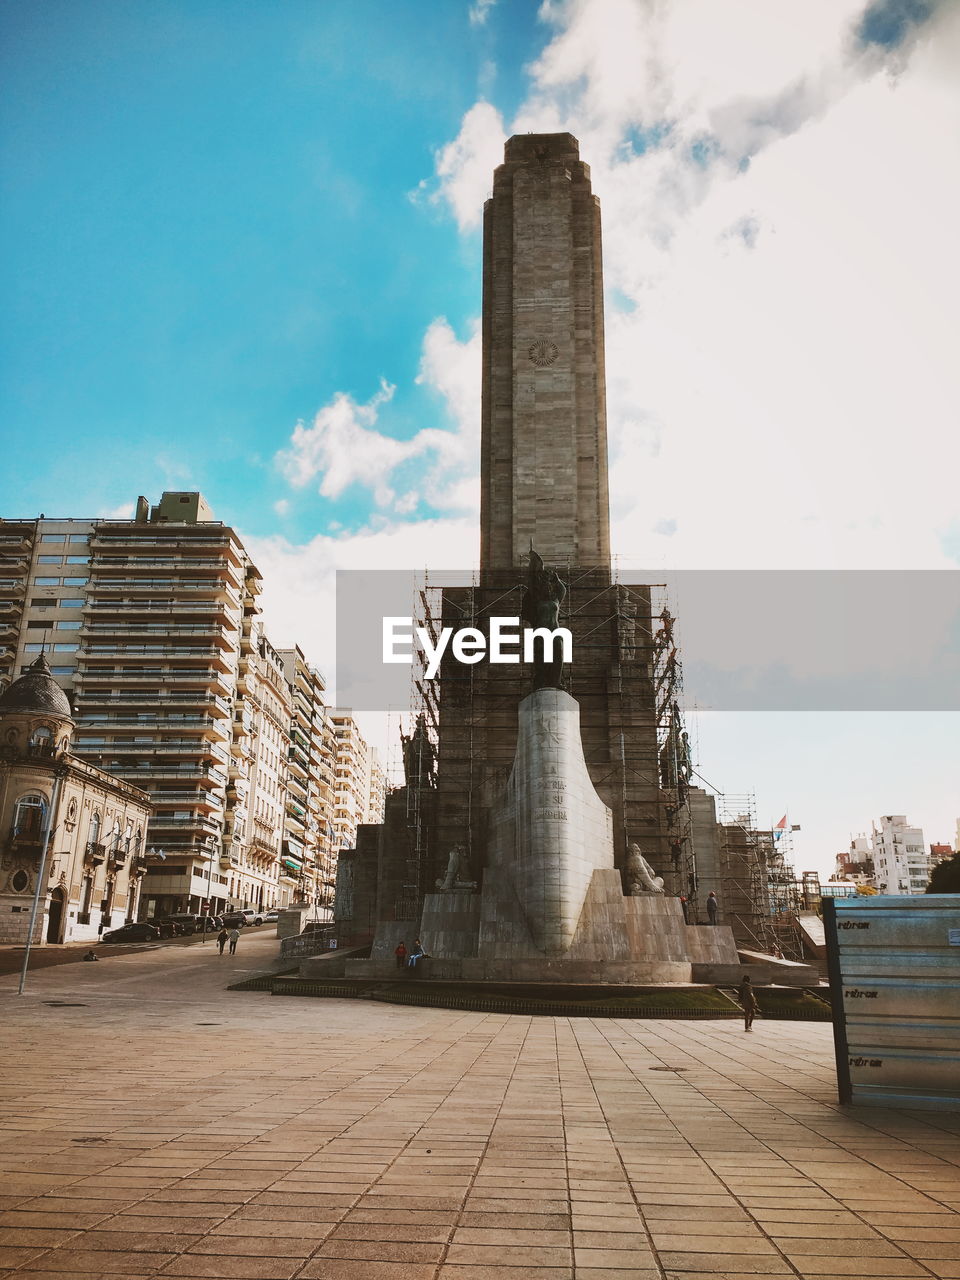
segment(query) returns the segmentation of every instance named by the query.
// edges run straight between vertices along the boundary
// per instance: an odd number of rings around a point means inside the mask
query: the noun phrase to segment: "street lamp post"
[[[208,855],[207,887],[206,894],[206,911],[201,913],[202,917],[206,917],[203,924],[201,941],[205,944],[207,936],[206,918],[209,918],[212,901],[211,893],[212,875],[212,867],[215,854],[214,849],[217,842],[215,836],[207,835],[206,840]]]
[[[45,820],[41,845],[41,851],[35,891],[32,905],[17,995],[22,995],[24,991],[41,895],[45,890],[47,858],[50,842],[55,829],[54,820],[58,810],[63,781],[67,773],[67,766],[61,763],[56,769],[50,804]]]

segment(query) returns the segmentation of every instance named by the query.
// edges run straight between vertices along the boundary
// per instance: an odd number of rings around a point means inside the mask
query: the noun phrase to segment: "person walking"
[[[222,926],[217,936],[217,940],[219,951],[219,955],[222,955],[229,936],[225,926]]]
[[[747,1032],[752,1031],[752,1025],[757,1009],[757,1003],[756,998],[749,975],[744,975],[738,989],[738,998],[743,1009],[745,1024],[743,1029]]]
[[[231,955],[235,954],[240,935],[239,928],[235,926],[229,931],[229,954]]]
[[[709,924],[714,926],[717,924],[718,910],[718,903],[715,892],[710,891],[706,903]]]
[[[397,969],[402,970],[405,965],[407,954],[405,943],[402,939],[394,951]]]

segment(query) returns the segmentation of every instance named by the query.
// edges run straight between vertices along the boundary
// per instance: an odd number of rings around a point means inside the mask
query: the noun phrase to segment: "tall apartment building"
[[[257,634],[258,620],[254,622],[255,641],[246,657],[239,710],[252,710],[252,740],[247,761],[234,760],[234,784],[243,777],[249,784],[242,826],[235,824],[231,833],[230,858],[231,901],[237,905],[263,910],[290,905],[299,880],[299,870],[283,860],[283,837],[288,788],[291,701],[280,656],[263,634]]]
[[[284,827],[283,864],[298,877],[297,891],[298,899],[316,907],[321,915],[331,907],[336,862],[333,844],[334,755],[334,732],[324,699],[325,682],[320,672],[310,665],[299,648],[279,650],[291,702],[291,712],[287,800]]]
[[[75,752],[109,773],[145,789],[152,803],[140,904],[142,917],[198,909],[208,899],[214,912],[229,905],[269,909],[303,897],[331,907],[337,849],[353,845],[357,824],[382,817],[383,775],[348,713],[335,720],[323,700],[324,682],[299,650],[276,651],[263,632],[259,601],[261,578],[235,531],[217,521],[199,493],[166,492],[155,507],[141,497],[132,520],[52,519],[0,521],[0,690],[43,651],[53,675],[71,699],[76,721]]]
[[[383,778],[379,763],[374,761],[372,752],[348,709],[337,708],[330,712],[335,742],[335,770],[333,820],[334,843],[337,850],[356,847],[357,826],[370,822],[382,821],[382,802],[378,810],[371,802],[371,785],[375,768]],[[383,782],[378,785],[378,794],[382,794]]]
[[[364,823],[377,825],[384,822],[387,788],[386,774],[376,748],[371,748],[370,757],[370,776],[369,780],[367,812]]]
[[[935,861],[926,849],[922,828],[909,826],[905,815],[888,815],[880,818],[880,825],[873,824],[872,841],[875,872],[874,886],[882,895],[908,895],[923,894],[929,881]]]

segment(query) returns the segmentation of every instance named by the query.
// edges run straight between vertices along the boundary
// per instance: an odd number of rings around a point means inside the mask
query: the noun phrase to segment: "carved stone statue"
[[[656,875],[653,869],[643,856],[637,843],[630,843],[626,870],[627,890],[628,896],[638,896],[645,893],[664,894],[664,879]]]
[[[531,546],[527,583],[525,587],[521,610],[522,619],[528,629],[535,628],[553,631],[559,627],[559,610],[566,593],[566,587],[555,570],[547,570],[540,555]],[[539,644],[535,646],[534,673],[534,688],[562,688],[562,656],[553,661],[546,661],[544,646]]]
[[[636,633],[638,606],[626,588],[620,585],[617,589],[619,655],[621,662],[634,660],[636,645]]]
[[[458,891],[473,890],[476,886],[476,882],[469,879],[469,869],[467,865],[466,852],[462,845],[456,845],[450,851],[445,876],[441,879],[435,880],[437,891],[441,893],[450,893]]]
[[[428,734],[425,716],[422,712],[418,715],[414,731],[410,736],[401,735],[405,781],[407,786],[433,786],[435,781],[435,751]]]

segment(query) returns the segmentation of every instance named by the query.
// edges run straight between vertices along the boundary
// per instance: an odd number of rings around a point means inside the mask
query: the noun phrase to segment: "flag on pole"
[[[775,842],[778,841],[786,829],[787,823],[787,815],[785,814],[773,829],[773,831]]]

